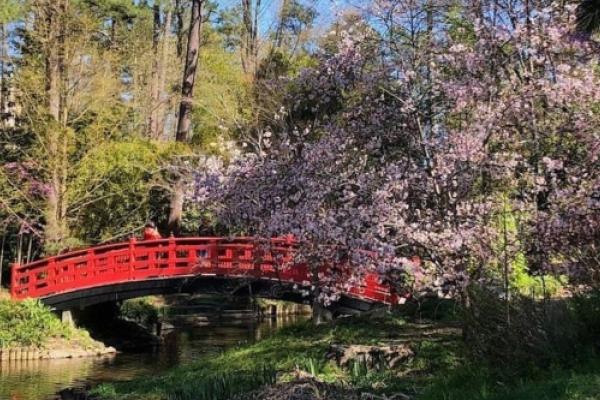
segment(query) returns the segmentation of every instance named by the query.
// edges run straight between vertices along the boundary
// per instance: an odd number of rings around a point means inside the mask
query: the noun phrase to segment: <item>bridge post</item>
[[[61,321],[65,324],[71,327],[75,327],[75,323],[72,312],[71,310],[64,310],[62,311],[61,312]]]
[[[129,280],[131,280],[135,266],[135,246],[137,241],[135,237],[131,236],[129,239]]]
[[[211,269],[216,270],[219,268],[219,245],[218,241],[213,239],[212,241],[211,239],[210,255],[211,259],[210,261],[211,265]]]
[[[87,256],[86,254],[87,259],[86,266],[88,274],[95,277],[96,276],[95,263],[94,251],[93,248],[91,248],[87,250]]]
[[[18,283],[17,276],[18,272],[17,272],[20,266],[20,263],[13,263],[11,267],[11,286],[10,290],[11,294],[11,297],[16,298],[17,292],[17,281]]]
[[[176,245],[175,238],[172,233],[168,240],[168,269],[170,270],[174,270],[176,266],[176,260],[177,256],[176,251]]]
[[[55,257],[50,257],[48,260],[48,267],[47,269],[48,273],[48,277],[47,277],[49,284],[55,285],[57,283],[55,282],[56,276],[56,261]]]

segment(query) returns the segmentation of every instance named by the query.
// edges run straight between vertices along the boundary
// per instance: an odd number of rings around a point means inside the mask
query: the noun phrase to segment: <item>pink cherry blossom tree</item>
[[[600,80],[597,72],[598,44],[591,38],[574,34],[574,10],[560,5],[535,10],[497,10],[495,15],[476,7],[463,7],[459,14],[425,15],[427,29],[420,29],[411,55],[407,46],[394,49],[386,34],[381,39],[382,62],[362,55],[362,35],[347,31],[336,55],[323,58],[317,67],[306,70],[294,80],[281,82],[289,95],[277,118],[282,124],[265,128],[258,148],[253,146],[227,166],[216,163],[198,173],[189,193],[194,202],[210,208],[224,224],[263,237],[291,234],[299,241],[298,257],[315,267],[315,286],[319,298],[326,302],[337,299],[341,290],[374,271],[406,297],[431,292],[449,295],[461,292],[471,281],[495,285],[499,264],[507,275],[511,256],[524,251],[531,273],[560,273],[590,281],[598,267],[600,185],[598,178]],[[499,214],[508,211],[520,221],[516,239],[499,253],[497,245],[507,233],[494,222]],[[318,275],[318,265],[340,263],[351,266],[351,277],[344,274]],[[387,15],[411,11],[392,2],[376,2],[375,14]]]

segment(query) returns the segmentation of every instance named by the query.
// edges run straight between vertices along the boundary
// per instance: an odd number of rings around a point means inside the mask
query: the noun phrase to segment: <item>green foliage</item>
[[[159,318],[159,308],[152,302],[152,298],[138,298],[136,299],[127,300],[120,306],[120,312],[121,316],[126,318],[148,326],[151,326],[157,322]]]
[[[83,3],[88,5],[99,13],[104,15],[108,14],[114,16],[123,18],[127,17],[132,18],[138,13],[142,11],[139,7],[135,7],[134,3],[128,0],[82,0]]]
[[[207,27],[204,36],[204,46],[200,56],[200,68],[197,80],[196,100],[193,118],[195,128],[192,143],[209,153],[227,155],[224,141],[231,137],[237,128],[245,123],[245,109],[249,101],[250,86],[237,55],[226,50],[223,43],[223,38]]]
[[[528,218],[513,210],[507,198],[503,196],[503,209],[498,211],[493,227],[499,232],[495,248],[495,262],[490,265],[486,272],[489,277],[497,281],[499,286],[503,279],[504,267],[508,268],[509,290],[525,296],[531,296],[539,298],[556,296],[566,283],[564,277],[547,275],[532,275],[528,265],[526,257],[522,249],[524,245],[519,241],[520,218]]]
[[[16,0],[0,0],[0,24],[4,24],[12,21],[16,19],[20,15],[21,11],[21,4]]]
[[[173,153],[180,151],[175,145],[163,144],[140,140],[134,140],[123,142],[106,142],[89,151],[78,164],[69,192],[69,196],[78,225],[73,228],[73,233],[89,243],[100,242],[122,237],[129,233],[137,233],[148,219],[154,217],[154,209],[161,201],[165,201],[165,194],[159,190],[157,185],[161,184],[161,169],[167,162]]]
[[[59,318],[39,302],[35,300],[27,300],[18,302],[10,300],[0,300],[0,347],[11,346],[27,346],[31,345],[38,346],[43,346],[47,340],[54,337],[58,337],[68,339],[74,335],[74,330],[61,322]]]
[[[449,28],[449,36],[456,42],[463,43],[469,45],[473,45],[476,40],[476,36],[473,21],[468,20],[465,16],[461,14],[461,9],[456,5],[450,7],[450,10],[446,17]]]
[[[535,376],[528,374],[523,375],[517,382],[509,383],[503,381],[489,369],[478,365],[466,366],[446,374],[439,374],[418,398],[422,400],[533,400],[541,399],[546,400],[595,400],[600,399],[600,365],[597,359],[582,363],[573,369],[553,368],[546,372]]]

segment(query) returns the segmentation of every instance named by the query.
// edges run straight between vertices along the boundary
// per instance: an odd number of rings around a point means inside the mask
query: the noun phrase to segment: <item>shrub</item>
[[[568,363],[574,360],[580,352],[582,344],[580,340],[580,329],[575,316],[567,300],[549,300],[541,301],[515,294],[507,301],[494,292],[481,288],[470,288],[470,305],[463,310],[465,344],[469,354],[478,361],[492,366],[496,369],[512,374],[517,374],[533,368]]]
[[[61,322],[59,318],[55,315],[46,307],[36,300],[15,301],[11,300],[0,300],[0,347],[15,345],[34,346],[42,346],[49,337],[61,337],[70,338],[73,333],[73,329]]]
[[[156,305],[153,305],[150,298],[139,298],[137,299],[128,300],[123,303],[120,309],[121,316],[147,326],[151,326],[159,320],[159,311]]]
[[[599,344],[598,339],[600,336],[600,289],[596,289],[590,292],[576,295],[572,301],[572,308],[578,323],[579,334],[581,343],[592,344],[598,349]]]

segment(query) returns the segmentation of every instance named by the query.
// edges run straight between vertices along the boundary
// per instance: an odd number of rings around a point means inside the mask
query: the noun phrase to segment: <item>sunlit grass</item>
[[[8,299],[0,300],[0,347],[21,346],[43,346],[50,338],[62,338],[69,339],[78,333],[77,330],[62,323],[59,318],[39,302],[34,300],[16,301]]]

